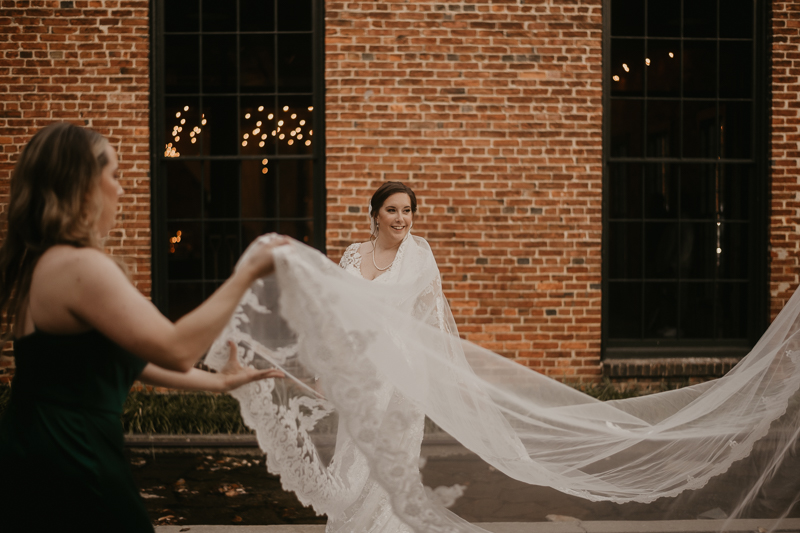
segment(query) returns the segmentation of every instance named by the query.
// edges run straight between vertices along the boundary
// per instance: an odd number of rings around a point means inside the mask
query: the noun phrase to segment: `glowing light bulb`
[[[289,110],[289,106],[284,106],[283,109],[284,113],[285,112]]]
[[[297,137],[298,140],[300,140],[304,137],[303,136],[302,134],[298,134]]]
[[[181,122],[180,122],[182,125],[185,124],[186,120],[187,119],[181,119]]]
[[[272,120],[274,116],[272,113],[270,113],[267,118],[270,120]]]
[[[291,136],[295,136],[296,135],[296,131],[292,130],[290,133]]]
[[[618,75],[614,75],[612,79],[616,82],[618,82],[620,79]]]
[[[263,148],[265,144],[265,142],[264,141],[260,141],[259,143],[259,147],[262,147]]]
[[[268,172],[268,168],[263,168],[262,170],[262,174],[267,174]]]
[[[175,139],[176,142],[179,142],[180,141],[180,137],[178,136],[176,136]]]
[[[192,138],[191,141],[192,144],[196,143],[197,139],[196,138]]]
[[[247,133],[246,132],[243,136],[244,139],[248,139],[249,138],[249,134]]]
[[[273,130],[271,133],[271,135],[275,136],[277,132],[275,131],[277,130]]]
[[[291,117],[292,119],[296,119],[297,115],[296,114],[292,114]]]
[[[284,134],[280,134],[279,139],[283,140],[285,137],[285,135]]]
[[[243,147],[247,146],[248,142],[247,144],[247,141],[243,141],[242,144]]]
[[[188,111],[189,110],[189,106],[185,106],[183,109],[184,111]]]
[[[721,248],[717,247],[719,248],[716,248],[716,252],[717,254],[721,254],[721,250],[722,252]]]
[[[247,119],[248,119],[252,116],[251,115],[250,113],[246,113],[244,118]]]
[[[304,120],[302,120],[299,122],[300,126],[301,126],[305,125],[306,121]]]
[[[313,106],[309,106],[308,109],[308,111],[313,111]]]
[[[310,146],[311,142],[310,140],[306,140],[305,144],[306,146]]]
[[[631,71],[630,70],[627,64],[625,63],[622,64],[623,69],[627,72]]]
[[[261,127],[262,123],[262,121],[257,121],[256,125],[257,127]]]
[[[287,143],[289,145],[293,145],[294,140],[293,139],[289,139]]]
[[[262,160],[262,165],[267,165],[268,163],[268,158],[267,160],[266,158]]]
[[[267,138],[267,134],[265,133],[261,135],[261,139],[264,140]]]
[[[204,120],[201,120],[201,124],[204,125],[206,125],[207,122],[206,119],[202,119]]]
[[[262,112],[264,110],[264,106],[259,106],[258,109],[259,112]]]
[[[190,137],[194,137],[195,136],[195,132],[193,131],[189,133]]]
[[[649,66],[650,66],[650,62],[651,63],[649,58],[646,58],[645,61],[646,65]]]
[[[176,114],[176,118],[179,118],[181,116],[181,112],[177,112]]]
[[[278,126],[282,126],[284,125],[284,121],[282,120],[281,119],[278,123]]]
[[[668,54],[670,58],[674,58],[674,54],[673,52],[669,52],[669,54]]]
[[[254,129],[252,133],[254,134],[252,135],[258,135],[256,134],[260,133],[260,128],[255,128],[257,129]]]

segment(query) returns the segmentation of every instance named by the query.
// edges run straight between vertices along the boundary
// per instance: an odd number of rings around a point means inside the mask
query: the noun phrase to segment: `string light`
[[[620,77],[618,75],[614,75],[612,79],[616,82],[620,81]]]
[[[175,253],[176,250],[174,245],[181,242],[181,237],[182,233],[179,229],[174,236],[169,239],[170,247],[169,253]]]
[[[626,73],[630,71],[630,69],[626,63],[623,63],[622,66]]]
[[[300,126],[301,126],[305,125],[306,121],[304,120],[302,120],[299,122]]]
[[[646,65],[649,67],[651,62],[649,58],[646,58],[645,61]]]
[[[284,106],[283,109],[284,113],[285,112],[289,110],[289,106]]]
[[[259,106],[258,109],[259,112],[262,112],[264,110],[264,106]]]
[[[296,114],[292,114],[291,117],[291,119],[296,119],[297,117],[297,115]]]
[[[184,111],[188,111],[189,110],[189,106],[185,106],[184,109]]]
[[[674,58],[674,54],[673,52],[669,52],[669,54],[668,54],[670,58]]]
[[[250,113],[246,113],[244,118],[246,119],[250,119],[251,115]]]

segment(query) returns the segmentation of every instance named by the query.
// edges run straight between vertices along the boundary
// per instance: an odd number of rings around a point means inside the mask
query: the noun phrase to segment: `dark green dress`
[[[56,335],[37,331],[14,342],[16,370],[12,383],[11,401],[0,423],[0,528],[3,532],[59,530],[122,532],[152,532],[153,529],[123,453],[122,407],[131,386],[146,364],[96,331],[72,335]]]

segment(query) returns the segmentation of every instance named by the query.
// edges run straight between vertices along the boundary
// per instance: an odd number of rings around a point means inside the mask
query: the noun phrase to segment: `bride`
[[[384,183],[372,196],[368,208],[370,219],[371,238],[368,242],[351,244],[346,250],[340,262],[340,267],[354,276],[379,283],[391,284],[398,279],[404,253],[431,254],[426,241],[410,234],[417,207],[416,196],[410,188],[402,183],[389,181]],[[364,476],[367,470],[366,459],[351,438],[345,432],[337,441],[333,460],[339,475],[346,475],[345,470],[362,470],[363,488],[355,502],[341,512],[330,515],[326,529],[327,533],[360,531],[367,532],[409,532],[413,531],[394,514],[388,494],[372,476]],[[382,406],[392,403],[395,409],[402,409],[413,422],[405,433],[403,446],[411,453],[419,457],[424,427],[424,415],[414,403],[408,400],[387,382],[375,394],[377,402]]]
[[[405,185],[387,182],[370,201],[373,239],[347,248],[339,268],[320,253],[299,243],[275,249],[275,275],[257,281],[244,297],[230,323],[208,354],[209,367],[222,367],[228,354],[224,339],[238,342],[243,363],[258,368],[279,367],[289,379],[252,383],[230,393],[240,401],[243,420],[255,430],[270,471],[281,476],[283,487],[296,493],[300,501],[329,516],[328,531],[483,531],[427,498],[418,469],[424,415],[495,469],[524,483],[546,486],[592,501],[647,503],[677,496],[674,507],[680,508],[687,497],[707,499],[717,476],[729,490],[723,507],[728,517],[742,516],[765,489],[771,495],[770,505],[787,512],[800,494],[797,477],[776,475],[784,458],[792,454],[800,433],[800,293],[796,293],[747,357],[724,377],[714,381],[649,396],[602,402],[459,338],[453,317],[442,293],[439,272],[427,241],[410,235],[417,200]]]

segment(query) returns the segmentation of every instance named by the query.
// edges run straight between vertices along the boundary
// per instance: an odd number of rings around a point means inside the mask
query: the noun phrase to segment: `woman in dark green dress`
[[[281,237],[254,243],[234,274],[204,304],[175,323],[168,321],[132,284],[119,264],[103,252],[103,239],[114,226],[121,188],[116,153],[105,138],[87,129],[67,124],[54,124],[38,132],[21,153],[13,171],[8,211],[8,232],[0,250],[0,308],[6,324],[4,340],[14,340],[16,367],[11,400],[0,424],[0,532],[59,530],[119,532],[153,531],[123,454],[123,437],[120,416],[124,400],[135,379],[157,385],[181,389],[225,391],[254,380],[281,376],[277,370],[259,371],[240,367],[233,343],[228,366],[216,375],[192,368],[225,326],[240,298],[253,281],[273,271],[272,248],[287,241]]]

